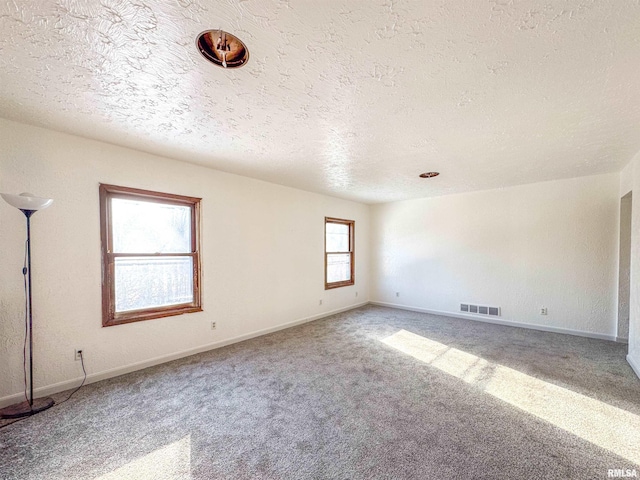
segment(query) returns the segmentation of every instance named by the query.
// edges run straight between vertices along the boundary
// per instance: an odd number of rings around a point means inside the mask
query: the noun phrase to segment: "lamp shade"
[[[26,210],[37,211],[48,207],[53,203],[53,199],[41,198],[29,193],[22,193],[19,195],[3,193],[0,193],[3,199],[12,206],[21,210]]]

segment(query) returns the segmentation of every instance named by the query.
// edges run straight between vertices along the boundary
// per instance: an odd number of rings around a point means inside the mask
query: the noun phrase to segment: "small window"
[[[110,185],[100,184],[102,264],[103,327],[193,312],[201,311],[199,242],[199,208],[201,199]]]
[[[355,221],[325,217],[325,289],[328,289],[351,285],[354,285],[355,280],[354,275],[355,270],[354,241]]]

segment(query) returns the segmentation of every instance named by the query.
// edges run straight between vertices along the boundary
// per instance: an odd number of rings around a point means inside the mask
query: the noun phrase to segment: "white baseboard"
[[[636,360],[630,355],[632,354],[628,354],[626,357],[627,361],[637,376],[640,378],[640,360]]]
[[[466,319],[507,326],[524,328],[555,333],[559,333],[611,341],[616,341],[616,336],[591,332],[548,326],[518,322],[511,320],[480,315],[468,314],[457,312],[441,311],[385,302],[369,301],[370,304],[418,312]]]
[[[218,348],[296,326],[367,305],[370,302],[362,302],[357,304],[337,309],[257,331],[224,340],[161,356],[124,366],[98,372],[87,375],[86,384],[92,383],[122,375],[153,366]],[[73,379],[41,387],[34,388],[34,398],[52,395],[78,386],[82,382],[82,377]],[[24,392],[14,394],[0,398],[0,409],[24,400]]]

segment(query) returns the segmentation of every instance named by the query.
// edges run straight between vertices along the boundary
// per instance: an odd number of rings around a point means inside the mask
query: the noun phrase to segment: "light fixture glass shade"
[[[53,199],[42,198],[26,192],[19,195],[3,193],[0,194],[5,201],[14,207],[23,210],[28,210],[37,211],[48,207],[53,203]]]

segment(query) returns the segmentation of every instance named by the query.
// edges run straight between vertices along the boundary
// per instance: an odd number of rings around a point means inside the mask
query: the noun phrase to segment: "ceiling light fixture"
[[[435,177],[439,175],[439,172],[427,172],[419,175],[420,178],[430,178]]]
[[[208,30],[203,32],[198,35],[196,42],[198,49],[205,59],[218,66],[225,68],[237,68],[241,67],[247,63],[249,58],[249,52],[246,46],[240,39],[233,35],[220,29],[216,30]]]

